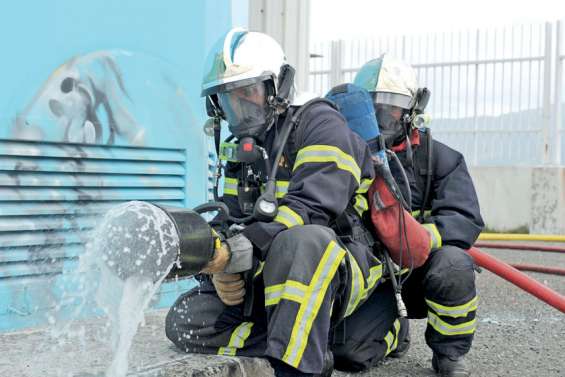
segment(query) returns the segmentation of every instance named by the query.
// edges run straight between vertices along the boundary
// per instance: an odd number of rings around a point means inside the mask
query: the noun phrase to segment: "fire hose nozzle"
[[[156,282],[167,273],[175,262],[180,261],[184,271],[191,275],[199,273],[209,262],[213,258],[217,236],[210,225],[195,211],[183,208],[159,206],[154,204],[140,201],[133,201],[118,205],[107,212],[101,220],[92,235],[91,246],[91,252],[95,253],[108,269],[121,279],[125,280],[132,276],[146,276]]]

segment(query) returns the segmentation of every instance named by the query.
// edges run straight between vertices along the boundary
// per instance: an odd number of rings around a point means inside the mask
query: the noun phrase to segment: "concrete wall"
[[[491,230],[502,231],[523,231],[528,229],[530,233],[551,234],[565,234],[565,167],[474,167],[469,169],[473,178],[481,206],[481,210],[487,227]]]

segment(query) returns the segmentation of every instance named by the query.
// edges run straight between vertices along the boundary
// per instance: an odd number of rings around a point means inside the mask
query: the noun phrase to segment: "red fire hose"
[[[486,254],[474,247],[467,251],[478,265],[490,271],[512,283],[562,312],[565,313],[565,296],[560,294],[507,264],[490,255]]]
[[[510,264],[510,265],[518,270],[524,271],[528,271],[537,272],[556,275],[560,275],[565,276],[565,269],[561,268],[544,266],[531,264]]]
[[[504,243],[484,242],[476,242],[475,247],[487,248],[500,249],[509,249],[518,250],[535,251],[552,252],[561,253],[565,253],[565,248],[561,247],[541,245],[527,244]]]

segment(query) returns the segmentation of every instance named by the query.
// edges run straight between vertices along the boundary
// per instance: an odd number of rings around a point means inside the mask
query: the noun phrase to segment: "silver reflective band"
[[[405,109],[410,109],[412,105],[412,98],[406,95],[396,93],[384,92],[376,92],[374,96],[374,104],[385,104],[399,107]]]

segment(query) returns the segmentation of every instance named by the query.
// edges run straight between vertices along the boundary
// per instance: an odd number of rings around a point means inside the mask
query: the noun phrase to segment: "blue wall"
[[[175,205],[193,206],[206,200],[208,184],[208,147],[201,130],[205,115],[199,94],[204,62],[208,47],[230,28],[233,20],[245,19],[246,12],[238,8],[247,1],[237,0],[238,11],[233,14],[231,0],[168,1],[130,0],[100,0],[93,2],[64,0],[40,1],[23,0],[4,3],[0,18],[0,36],[2,51],[0,62],[0,161],[0,227],[0,331],[46,323],[46,313],[65,283],[60,277],[75,268],[84,234],[92,224],[92,211],[128,198],[129,193],[137,198]],[[159,306],[166,306],[191,282],[165,283],[157,301]],[[32,255],[41,254],[52,262],[49,268],[38,268],[40,259],[32,260]],[[65,234],[58,238],[41,237],[58,233]]]

